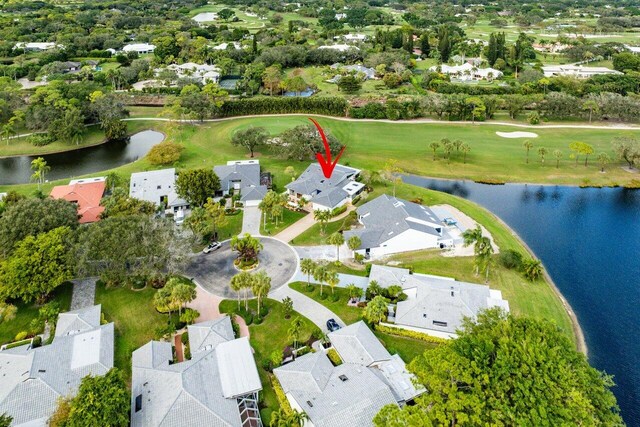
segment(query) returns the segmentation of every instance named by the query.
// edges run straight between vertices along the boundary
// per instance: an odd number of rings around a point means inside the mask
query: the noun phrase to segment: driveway
[[[244,208],[243,219],[242,234],[247,233],[254,236],[259,236],[260,234],[261,210],[256,206],[249,206]]]
[[[329,309],[305,295],[292,289],[288,286],[283,286],[269,294],[270,298],[280,301],[287,297],[292,298],[294,310],[306,317],[319,327],[324,332],[328,332],[326,325],[327,320],[334,318],[341,327],[345,326],[345,322]]]
[[[352,284],[366,291],[369,284],[369,277],[358,276],[349,274],[338,273],[339,282],[337,287],[345,288]],[[291,282],[297,281],[302,282],[307,282],[308,276],[300,271],[298,270],[293,278]],[[309,278],[311,283],[317,283],[312,276]]]
[[[319,245],[317,246],[294,246],[294,248],[300,258],[310,258],[316,260],[336,261],[336,247],[331,245]],[[345,244],[340,247],[340,259],[343,260],[348,258],[351,256],[351,252]]]
[[[230,241],[225,241],[217,251],[207,254],[200,253],[193,257],[185,272],[185,275],[196,280],[204,289],[213,294],[225,298],[237,298],[236,293],[230,289],[230,282],[232,277],[239,272],[233,264],[237,254],[230,249]],[[288,245],[274,238],[260,237],[264,248],[259,255],[259,266],[255,271],[265,270],[271,279],[271,286],[272,292],[286,283],[295,275],[298,268],[298,261],[295,251]]]

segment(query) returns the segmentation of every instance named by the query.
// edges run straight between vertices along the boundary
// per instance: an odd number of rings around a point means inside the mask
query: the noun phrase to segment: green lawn
[[[279,407],[275,393],[271,385],[265,365],[269,360],[270,355],[275,351],[282,351],[286,346],[291,344],[288,333],[291,320],[285,319],[282,303],[267,298],[263,304],[269,308],[269,313],[259,325],[253,324],[249,325],[251,344],[255,352],[255,357],[263,388],[262,395],[262,400],[263,407],[261,411],[262,420],[265,425],[269,425],[272,412],[277,411]],[[290,319],[300,316],[303,322],[301,333],[301,341],[306,341],[313,335],[320,338],[320,330],[309,320],[295,311]],[[223,300],[218,308],[224,313],[230,313],[237,310],[237,300]],[[253,299],[249,303],[250,309],[257,311],[257,300]]]
[[[261,228],[260,230],[261,234],[268,236],[277,234],[291,225],[304,217],[309,213],[306,212],[294,211],[287,209],[283,209],[283,215],[282,219],[278,219],[278,224],[276,225],[275,221],[267,220],[266,228],[264,221],[264,215],[262,215],[261,220]]]
[[[349,229],[354,221],[353,217],[347,216],[345,218],[330,222],[325,225],[324,231],[318,222],[289,242],[294,245],[306,246],[313,245],[326,245],[328,237],[332,234],[339,231]]]
[[[328,296],[324,300],[320,296],[320,285],[312,285],[313,289],[312,292],[307,291],[307,282],[295,282],[288,285],[293,289],[317,301],[329,309],[337,315],[347,324],[352,324],[362,319],[362,308],[355,307],[347,305],[348,297],[347,289],[337,287],[334,289],[334,293],[339,296],[338,301],[333,301],[331,297],[332,293],[331,289],[328,285],[323,286],[323,294]]]
[[[238,214],[225,216],[227,223],[223,226],[218,229],[218,240],[222,241],[229,239],[234,236],[240,234],[242,228],[243,214],[243,210]]]
[[[393,354],[397,353],[407,363],[411,362],[416,357],[423,354],[426,351],[435,348],[438,344],[427,342],[406,337],[397,336],[384,333],[375,330],[374,333],[382,342],[389,352]]]
[[[0,345],[14,340],[16,335],[20,332],[25,331],[29,332],[31,329],[30,324],[32,320],[37,318],[40,306],[33,304],[25,304],[21,302],[15,302],[18,309],[15,319],[0,323]],[[53,292],[50,300],[59,302],[61,312],[65,312],[69,310],[71,301],[72,290],[73,286],[71,282],[66,282],[59,287]]]
[[[157,329],[166,325],[169,316],[158,313],[155,309],[152,302],[156,290],[149,287],[139,291],[132,290],[127,287],[107,288],[100,281],[96,289],[96,304],[102,304],[102,311],[107,321],[115,323],[115,350],[114,365],[124,371],[127,382],[131,377],[131,356],[132,352],[155,338],[155,334]]]

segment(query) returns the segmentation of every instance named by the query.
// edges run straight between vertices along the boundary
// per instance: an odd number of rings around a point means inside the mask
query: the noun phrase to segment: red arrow
[[[318,130],[323,142],[326,158],[320,153],[316,153],[316,157],[322,169],[324,176],[328,179],[331,177],[332,173],[336,166],[339,159],[347,146],[343,146],[333,162],[332,163],[332,158],[329,144],[327,139],[323,130],[316,120],[309,118],[314,124]]]

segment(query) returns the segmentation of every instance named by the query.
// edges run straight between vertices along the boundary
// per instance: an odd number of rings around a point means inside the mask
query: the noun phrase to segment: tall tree
[[[39,157],[31,161],[31,169],[33,172],[31,179],[32,181],[36,181],[38,185],[38,190],[40,190],[41,186],[45,181],[46,175],[51,169],[44,158]]]
[[[233,236],[231,240],[231,250],[238,252],[238,259],[246,263],[256,261],[259,253],[263,248],[263,246],[259,239],[252,236],[248,233],[246,233],[242,236]]]
[[[216,192],[220,190],[220,181],[217,175],[211,169],[205,168],[193,169],[180,172],[177,177],[175,185],[176,193],[188,202],[193,206],[203,206],[209,198],[213,197]]]
[[[253,295],[257,298],[257,305],[258,315],[260,312],[262,299],[270,292],[271,288],[271,279],[264,270],[257,272],[253,277],[253,281],[252,288]]]
[[[525,148],[526,152],[526,162],[528,165],[529,161],[529,151],[533,148],[533,144],[531,141],[527,140],[523,142],[523,147]]]
[[[385,320],[387,315],[388,307],[389,300],[381,295],[376,295],[372,300],[368,302],[363,313],[364,317],[368,322],[373,324],[377,324]]]
[[[64,425],[70,427],[84,427],[89,425],[96,426],[124,427],[129,425],[130,395],[122,373],[116,368],[112,368],[103,376],[87,376],[83,378],[77,395],[72,399],[68,422]]]
[[[250,157],[254,158],[254,150],[258,147],[263,146],[267,141],[270,135],[264,127],[255,127],[251,126],[246,129],[237,131],[232,135],[231,143],[236,146],[241,146],[247,148],[250,153]]]
[[[417,357],[408,365],[426,391],[416,399],[415,405],[407,405],[401,409],[396,405],[385,406],[374,419],[375,426],[428,425],[600,425],[623,426],[614,395],[610,390],[613,385],[612,378],[590,367],[585,356],[577,352],[573,343],[558,326],[549,321],[508,315],[497,308],[478,314],[476,322],[466,318],[456,340],[449,341]]]
[[[324,294],[323,293],[323,286],[329,276],[329,270],[326,265],[327,264],[321,263],[323,264],[318,264],[313,272],[313,274],[314,280],[318,282],[320,286],[320,295]]]
[[[314,216],[314,220],[318,222],[320,224],[321,232],[324,236],[325,232],[326,226],[331,217],[331,213],[329,210],[323,209],[317,209],[313,211]]]
[[[332,234],[331,234],[327,240],[327,244],[328,243],[336,247],[336,258],[339,263],[340,258],[339,255],[340,250],[340,246],[344,244],[345,242],[344,236],[340,232],[336,232]]]
[[[301,260],[300,264],[300,268],[302,273],[307,275],[308,281],[308,286],[310,283],[310,278],[312,274],[314,274],[315,271],[318,265],[313,259],[309,258],[305,258]]]

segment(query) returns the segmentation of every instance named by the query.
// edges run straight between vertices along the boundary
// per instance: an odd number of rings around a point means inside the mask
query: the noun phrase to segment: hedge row
[[[416,339],[427,342],[432,343],[441,344],[447,342],[448,340],[444,338],[435,337],[428,334],[405,329],[386,326],[379,324],[374,328],[378,331],[392,335]]]
[[[282,387],[274,374],[268,374],[273,387],[276,397],[278,401],[279,405],[287,415],[292,415],[293,411],[289,402]]]
[[[338,366],[342,364],[343,363],[341,358],[337,352],[334,348],[330,348],[327,352],[327,356],[333,364],[334,366]]]
[[[274,114],[288,114],[295,113],[318,114],[334,116],[345,116],[347,111],[348,103],[344,98],[338,97],[311,97],[307,98],[297,97],[262,97],[258,98],[250,98],[235,100],[231,100],[224,103],[220,112],[220,116],[225,117],[249,115]]]

